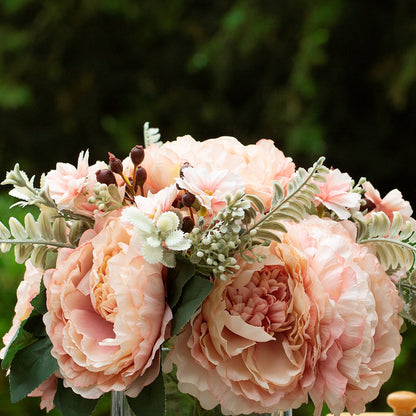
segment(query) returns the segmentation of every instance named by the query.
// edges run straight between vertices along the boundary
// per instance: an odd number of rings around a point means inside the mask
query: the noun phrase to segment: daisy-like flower
[[[397,189],[392,190],[382,199],[379,192],[368,180],[362,186],[365,191],[365,197],[372,202],[375,206],[375,211],[382,211],[392,220],[394,211],[397,211],[403,216],[404,220],[409,220],[412,214],[412,209],[409,202],[403,199],[401,192]]]
[[[178,190],[175,184],[165,188],[154,194],[149,191],[147,197],[141,196],[135,196],[135,203],[140,212],[144,214],[152,220],[156,221],[162,213],[169,211],[172,205],[178,194]]]
[[[340,220],[348,219],[351,215],[349,209],[359,209],[360,194],[351,191],[352,178],[346,173],[341,173],[338,168],[334,170],[330,170],[325,176],[326,181],[322,183],[321,182],[317,183],[320,189],[320,194],[316,196],[315,200],[317,204],[321,203],[327,208],[335,212]]]
[[[245,185],[240,176],[232,172],[225,170],[215,170],[211,171],[204,167],[188,167],[182,170],[182,177],[177,179],[177,184],[182,188],[195,195],[200,203],[215,215],[226,206],[226,200],[225,196],[228,194],[234,195],[239,191],[244,191]]]
[[[183,251],[189,249],[191,245],[191,241],[185,237],[183,231],[179,230],[180,221],[177,215],[173,212],[165,212],[160,215],[155,223],[148,217],[135,207],[127,207],[122,214],[122,219],[134,226],[135,232],[141,243],[140,251],[143,257],[147,263],[152,264],[161,263],[168,267],[175,267],[175,262],[174,251]]]

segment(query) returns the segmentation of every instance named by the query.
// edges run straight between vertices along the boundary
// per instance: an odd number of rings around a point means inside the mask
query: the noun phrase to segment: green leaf
[[[46,331],[42,315],[39,315],[36,311],[32,311],[32,313],[29,317],[24,323],[23,328],[37,338],[40,338],[46,336]]]
[[[2,368],[6,370],[9,368],[17,352],[36,342],[37,338],[23,328],[25,321],[19,326],[17,331],[11,341],[7,347],[4,357],[1,364]]]
[[[65,388],[63,385],[63,381],[59,378],[56,393],[54,399],[54,404],[59,411],[61,412],[62,416],[88,416],[92,414],[99,400],[100,399],[87,399],[77,394],[70,388]]]
[[[254,205],[261,214],[264,214],[265,208],[263,202],[257,197],[253,195],[247,194],[246,197],[250,202],[254,204]]]
[[[214,284],[209,280],[200,276],[195,276],[189,280],[183,288],[181,296],[173,312],[173,317],[171,331],[171,336],[178,334],[179,332],[191,318],[193,314],[212,290]]]
[[[32,299],[31,304],[38,313],[42,315],[46,313],[47,312],[46,301],[46,289],[42,281],[40,286],[40,290],[38,294]]]
[[[127,396],[127,400],[131,408],[137,416],[145,415],[158,416],[165,416],[165,390],[163,376],[162,372],[160,370],[158,377],[149,385],[144,387],[137,397],[133,398]]]
[[[191,263],[179,255],[176,260],[176,267],[173,269],[168,269],[167,287],[168,299],[168,304],[170,308],[174,308],[181,296],[183,287],[195,273],[195,266]]]
[[[36,388],[52,374],[58,370],[58,365],[56,360],[51,354],[52,345],[49,337],[45,337],[17,352],[13,360],[10,370],[10,379],[11,400],[13,404],[22,399]]]

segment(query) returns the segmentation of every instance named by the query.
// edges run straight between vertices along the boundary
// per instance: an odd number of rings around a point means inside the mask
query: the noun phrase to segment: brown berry
[[[111,153],[109,151],[109,164],[111,171],[117,174],[122,174],[123,172],[123,166],[121,160],[117,158]]]
[[[114,174],[111,170],[107,169],[102,169],[97,171],[96,172],[96,177],[98,182],[108,185],[112,184],[117,185],[116,179]]]
[[[193,219],[189,216],[187,216],[183,218],[181,230],[185,233],[190,233],[194,227],[195,224]]]
[[[144,184],[147,178],[147,173],[145,169],[143,167],[139,166],[136,171],[136,183],[141,186],[142,185]]]
[[[192,206],[194,203],[196,198],[194,194],[187,192],[182,196],[182,202],[185,207],[192,207]]]
[[[134,165],[137,166],[141,164],[144,159],[145,154],[143,146],[137,145],[133,147],[130,153],[130,157]]]

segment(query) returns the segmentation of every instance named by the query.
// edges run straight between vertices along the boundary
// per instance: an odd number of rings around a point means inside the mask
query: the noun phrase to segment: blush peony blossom
[[[216,280],[214,288],[177,340],[165,363],[166,371],[172,363],[176,364],[180,391],[196,396],[204,408],[210,409],[220,404],[224,414],[264,413],[298,407],[307,400],[309,394],[315,405],[315,415],[319,415],[324,400],[334,414],[339,414],[346,407],[351,414],[364,412],[364,404],[376,397],[381,385],[390,376],[394,360],[399,353],[401,338],[399,332],[401,318],[397,315],[403,305],[395,287],[376,259],[366,248],[355,243],[354,236],[347,224],[312,217],[299,224],[293,225],[287,224],[288,233],[283,235],[281,244],[273,243],[258,252],[266,256],[264,263],[248,264],[240,261],[241,269],[226,281]]]
[[[135,244],[130,244],[133,234],[132,227],[122,223],[119,217],[110,217],[99,233],[91,239],[84,238],[76,249],[62,249],[59,253],[56,267],[47,283],[47,305],[48,311],[44,317],[47,332],[53,344],[52,354],[57,360],[65,385],[86,398],[98,398],[104,393],[112,390],[123,391],[134,397],[147,385],[155,379],[159,371],[159,347],[164,340],[167,325],[171,318],[171,311],[165,301],[164,270],[160,264],[149,265],[143,259]]]
[[[153,144],[146,148],[146,154],[142,166],[146,169],[148,176],[145,188],[156,192],[174,183],[179,176],[181,166],[186,162],[190,163],[192,167],[205,169],[209,175],[215,175],[217,171],[227,171],[241,178],[244,184],[245,191],[261,198],[265,205],[269,209],[273,191],[272,181],[277,180],[285,187],[295,172],[295,166],[291,159],[286,157],[280,150],[276,148],[273,141],[264,139],[260,140],[254,145],[243,146],[235,137],[224,136],[199,142],[195,141],[191,136],[178,137],[176,141],[164,143],[160,146]],[[128,167],[128,161],[124,165]]]

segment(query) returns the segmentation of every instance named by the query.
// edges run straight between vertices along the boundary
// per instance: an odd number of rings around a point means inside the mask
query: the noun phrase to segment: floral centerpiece
[[[363,178],[355,183],[347,173],[325,167],[322,157],[308,170],[298,167],[268,139],[246,146],[230,136],[198,142],[189,136],[161,144],[158,130],[145,126],[145,148],[136,145],[123,161],[110,153],[108,162],[88,163],[88,151],[80,154],[76,167],[62,162],[41,178],[39,187],[16,165],[3,181],[21,206],[34,205],[41,211],[37,219],[29,212],[22,223],[11,217],[7,227],[0,223],[0,249],[7,252],[13,246],[17,262],[26,264],[26,274],[18,289],[16,311],[10,331],[3,338],[2,367],[8,371],[13,403],[27,396],[41,396],[41,408],[57,408],[64,415],[91,415],[99,398],[109,392],[123,392],[132,410],[137,414],[164,415],[164,374],[175,370],[179,390],[196,398],[204,409],[220,408],[224,414],[268,413],[296,408],[311,399],[319,416],[324,401],[335,415],[345,410],[360,414],[378,394],[380,387],[389,377],[400,350],[402,315],[414,320],[414,296],[416,229],[411,208],[397,189],[382,198],[377,190]]]

